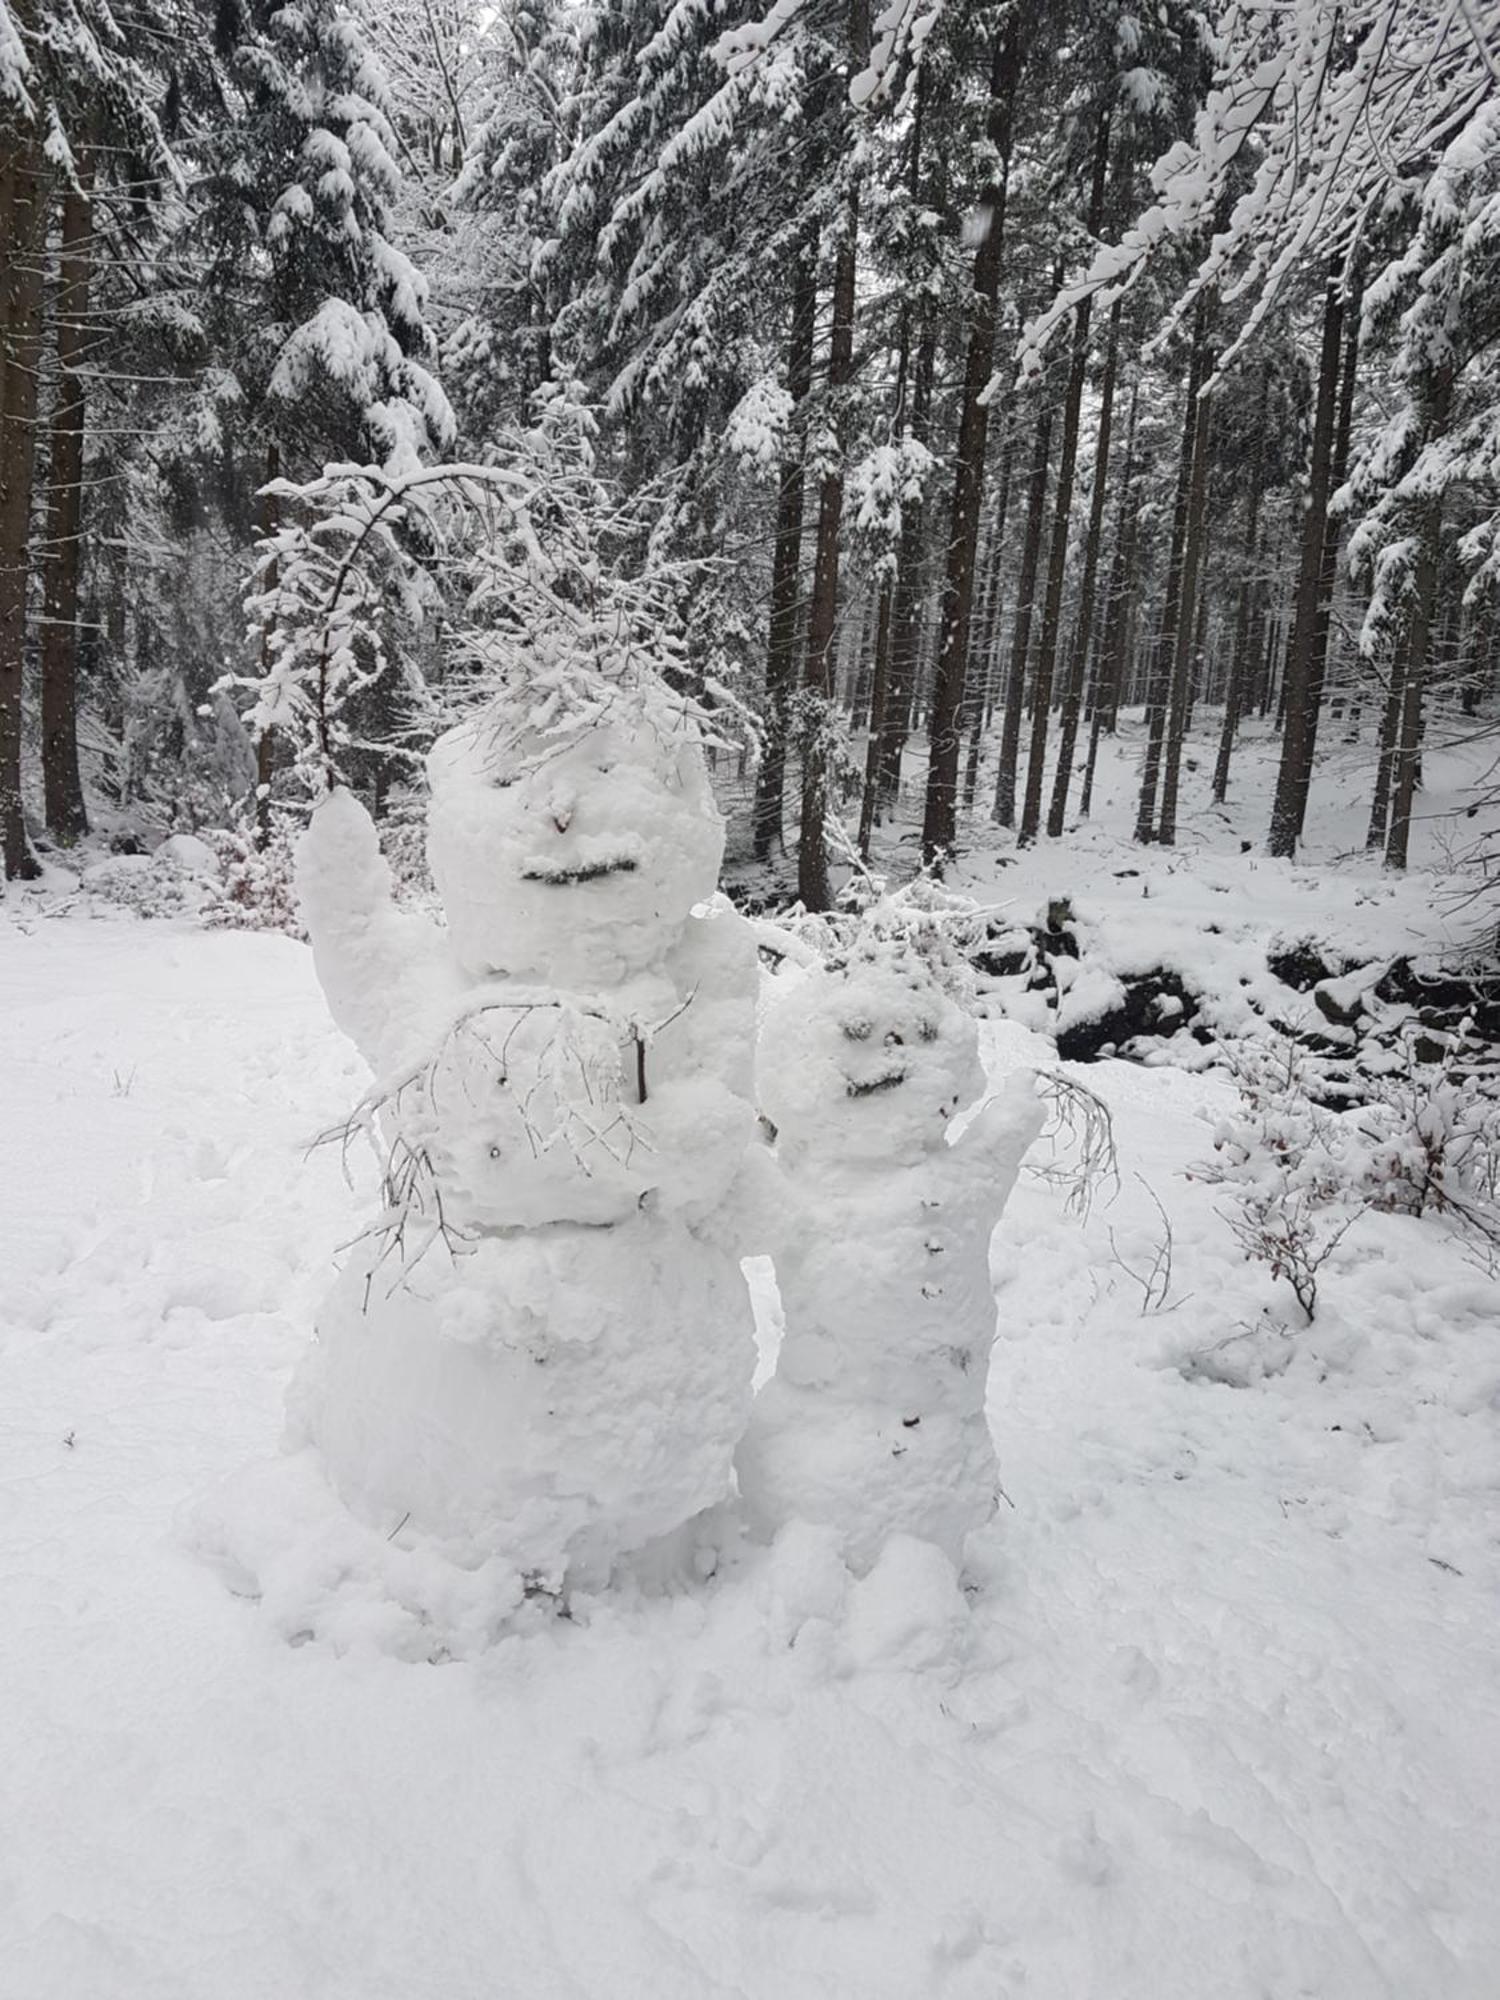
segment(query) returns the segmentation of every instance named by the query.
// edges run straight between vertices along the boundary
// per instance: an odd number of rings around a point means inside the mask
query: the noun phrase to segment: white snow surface
[[[576,1597],[571,1620],[528,1605],[501,1642],[443,1666],[411,1662],[392,1638],[393,1583],[360,1547],[326,1548],[341,1616],[307,1640],[202,1557],[204,1510],[227,1481],[277,1455],[285,1395],[334,1265],[372,1199],[307,1140],[342,1116],[367,1077],[327,1017],[307,950],[287,939],[83,914],[48,921],[14,895],[0,921],[0,1095],[8,1141],[0,1166],[0,1992],[40,2000],[1010,2000],[1493,2000],[1500,1975],[1500,1650],[1496,1625],[1500,1295],[1437,1225],[1372,1216],[1339,1246],[1314,1330],[1266,1333],[1287,1302],[1237,1254],[1208,1188],[1181,1180],[1226,1099],[1216,1077],[1105,1062],[1082,1072],[1114,1108],[1123,1189],[1080,1222],[1048,1182],[1023,1173],[992,1249],[1001,1316],[989,1403],[1009,1505],[979,1539],[978,1592],[965,1604],[940,1553],[900,1538],[856,1581],[823,1531],[793,1526],[767,1551],[726,1538],[718,1574]],[[1272,1368],[1250,1388],[1186,1377],[1180,1363],[1239,1343],[1265,1350]],[[1173,1218],[1169,1305],[1146,1316],[1128,1269],[1150,1264],[1161,1226],[1140,1174]],[[992,1023],[987,1051],[997,1076],[1050,1055],[1024,1028]]]

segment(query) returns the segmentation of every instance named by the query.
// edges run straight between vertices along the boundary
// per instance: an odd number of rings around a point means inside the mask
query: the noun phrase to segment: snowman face
[[[809,1154],[876,1160],[941,1146],[949,1121],[984,1089],[975,1024],[918,964],[893,961],[821,972],[790,987],[767,1014],[757,1055],[763,1106],[786,1143]]]
[[[670,947],[695,904],[714,893],[723,847],[723,823],[710,794],[700,745],[673,721],[624,703],[618,720],[604,717],[559,740],[524,735],[500,744],[482,717],[448,734],[432,752],[429,855],[455,944],[469,971],[608,979],[645,968]]]

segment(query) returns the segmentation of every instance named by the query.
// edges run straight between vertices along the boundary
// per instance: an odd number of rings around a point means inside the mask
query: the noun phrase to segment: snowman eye
[[[869,1038],[871,1031],[871,1025],[867,1020],[855,1019],[841,1023],[841,1030],[846,1039],[853,1041],[862,1041]]]
[[[919,1023],[919,1037],[922,1042],[929,1043],[937,1039],[937,1029],[934,1023],[925,1019]]]

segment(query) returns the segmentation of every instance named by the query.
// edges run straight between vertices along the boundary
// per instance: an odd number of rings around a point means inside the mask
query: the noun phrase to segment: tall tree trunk
[[[1340,544],[1339,522],[1328,518],[1326,510],[1304,721],[1304,750],[1294,777],[1294,790],[1290,805],[1293,846],[1301,839],[1304,827],[1327,676],[1333,601],[1336,587]],[[1328,484],[1330,500],[1347,478],[1352,426],[1352,414],[1358,367],[1361,288],[1357,278],[1344,312],[1346,326],[1341,367],[1338,405]]]
[[[1166,595],[1147,690],[1148,741],[1142,769],[1134,837],[1139,843],[1150,843],[1155,834],[1158,793],[1178,637],[1184,614],[1184,579],[1199,412],[1199,393],[1204,379],[1209,308],[1206,294],[1200,294],[1195,311],[1169,555]]]
[[[1405,638],[1405,666],[1399,725],[1392,766],[1390,819],[1385,856],[1388,867],[1404,869],[1407,864],[1413,797],[1419,784],[1424,702],[1441,563],[1441,530],[1446,492],[1440,490],[1422,502],[1417,524],[1417,550]],[[1446,435],[1455,384],[1454,364],[1446,361],[1424,387],[1424,440],[1429,443]]]
[[[1041,400],[1036,419],[1027,493],[1027,510],[1006,691],[994,811],[995,822],[1007,828],[1015,824],[1018,756],[1026,680],[1026,671],[1045,519],[1053,409],[1044,383],[1039,392]]]
[[[904,506],[892,603],[890,674],[880,745],[879,795],[882,802],[893,799],[900,784],[903,757],[912,722],[920,656],[923,599],[921,589],[926,517],[925,499]],[[917,302],[920,327],[912,379],[911,411],[904,435],[925,446],[930,432],[937,343],[937,317],[928,298]]]
[[[85,392],[81,366],[91,344],[87,321],[93,257],[92,156],[80,148],[75,154],[76,185],[64,189],[55,339],[60,378],[51,429],[50,486],[43,563],[43,623],[41,635],[42,750],[46,825],[57,840],[70,845],[88,832],[80,773],[78,743],[78,600],[83,499]]]
[[[1233,746],[1246,696],[1252,654],[1253,606],[1260,586],[1256,574],[1267,457],[1265,436],[1269,400],[1270,366],[1267,362],[1262,368],[1247,496],[1243,565],[1238,594],[1234,647],[1225,694],[1225,705],[1212,785],[1212,801],[1222,804],[1226,798]]]
[[[1368,849],[1383,849],[1389,832],[1392,783],[1405,698],[1407,647],[1407,634],[1403,632],[1393,653],[1379,736],[1376,775],[1370,817],[1365,844]]]
[[[1267,852],[1274,857],[1290,858],[1295,852],[1301,820],[1299,801],[1305,803],[1310,777],[1312,742],[1311,702],[1315,637],[1317,626],[1342,346],[1344,301],[1338,273],[1331,276],[1326,290],[1306,509],[1304,513],[1292,628],[1283,680],[1284,729]]]
[[[1086,383],[1093,294],[1089,291],[1075,310],[1070,365],[1065,399],[1042,625],[1032,683],[1032,725],[1019,839],[1023,845],[1034,839],[1040,827],[1047,738],[1060,633],[1082,399]],[[1097,238],[1102,222],[1108,160],[1110,119],[1107,107],[1098,118],[1086,227],[1091,238]]]
[[[1385,853],[1386,866],[1404,870],[1407,864],[1413,801],[1418,779],[1431,624],[1438,565],[1438,541],[1442,503],[1440,498],[1433,506],[1428,527],[1424,531],[1417,556],[1415,586],[1398,734],[1393,764],[1390,817]]]
[[[1200,579],[1206,565],[1209,524],[1208,487],[1212,415],[1212,396],[1200,393],[1194,436],[1192,477],[1190,485],[1188,531],[1183,567],[1181,616],[1178,624],[1170,694],[1160,813],[1156,835],[1159,845],[1174,846],[1182,756],[1206,614],[1206,596],[1200,596]],[[1203,374],[1210,375],[1215,361],[1211,349],[1204,354]]]
[[[22,799],[23,697],[44,258],[49,187],[48,169],[31,127],[19,126],[7,142],[0,142],[0,836],[7,879],[33,879],[41,872],[26,837]]]
[[[1121,312],[1121,302],[1117,300],[1111,310],[1102,380],[1095,463],[1078,614],[1062,707],[1057,762],[1047,822],[1048,837],[1059,838],[1063,832],[1081,712],[1085,673],[1090,652],[1111,443]]]
[[[858,179],[851,179],[835,259],[827,381],[830,412],[838,438],[821,478],[812,596],[810,605],[799,724],[802,764],[802,786],[798,862],[799,897],[810,912],[829,909],[832,899],[825,828],[829,810],[830,737],[833,725],[834,644],[837,626],[841,528],[845,482],[844,454],[848,419],[842,405],[853,373],[859,201]]]
[[[779,478],[766,667],[765,738],[753,805],[753,847],[757,860],[766,861],[783,845],[784,800],[787,745],[795,672],[804,513],[805,402],[811,387],[816,308],[817,235],[814,229],[795,250],[786,386],[794,410]]]
[[[271,805],[276,763],[276,743],[274,731],[264,727],[256,741],[256,785],[254,815],[254,837],[256,846],[262,850],[270,844],[273,828]],[[276,533],[281,518],[277,495],[267,491],[260,496],[260,529],[262,538],[268,539]],[[267,445],[266,486],[279,479],[281,462],[278,443],[273,440]],[[272,629],[268,622],[261,633],[261,668],[263,676],[270,671]],[[265,590],[268,595],[276,590],[279,577],[278,565],[272,562],[265,574]]]
[[[892,612],[895,580],[887,575],[881,583],[879,592],[874,667],[871,689],[869,724],[857,847],[862,858],[868,862],[878,809],[881,784],[881,754],[889,690]]]
[[[975,660],[979,671],[969,673],[970,691],[968,699],[968,745],[963,784],[964,809],[973,810],[984,731],[994,703],[994,679],[997,668],[996,653],[1001,598],[1004,540],[1012,479],[1013,440],[1008,431],[1002,462],[994,524],[991,530],[991,544]]]
[[[1013,111],[1022,58],[1019,23],[1008,17],[997,35],[992,54],[987,135],[994,156],[993,177],[981,196],[980,209],[987,212],[984,235],[976,251],[973,274],[974,314],[970,330],[955,460],[955,479],[934,684],[929,714],[929,762],[922,846],[925,861],[935,864],[952,849],[956,835],[962,705],[967,669],[989,414],[985,393],[993,373],[997,299],[1010,172]]]
[[[1080,800],[1080,813],[1086,818],[1091,811],[1094,780],[1101,732],[1115,733],[1119,706],[1134,579],[1134,557],[1137,535],[1133,498],[1139,380],[1133,385],[1110,575],[1104,594],[1105,613],[1093,691],[1089,745]]]

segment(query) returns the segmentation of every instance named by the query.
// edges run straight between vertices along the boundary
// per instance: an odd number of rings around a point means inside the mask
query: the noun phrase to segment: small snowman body
[[[334,1014],[376,1070],[387,1211],[347,1258],[291,1397],[294,1436],[316,1447],[345,1502],[365,1519],[424,1537],[464,1564],[498,1556],[547,1585],[602,1579],[619,1556],[667,1534],[723,1496],[748,1408],[753,1357],[749,1303],[722,1213],[754,1126],[750,1095],[756,962],[748,930],[725,905],[694,910],[713,891],[724,833],[703,776],[702,753],[663,692],[635,689],[606,720],[536,735],[501,710],[452,731],[432,753],[431,856],[450,921],[445,929],[397,910],[372,823],[347,792],[319,806],[299,857],[299,882],[319,976]]]
[[[997,1470],[984,1405],[996,1311],[989,1271],[989,1239],[1039,1122],[1031,1075],[1016,1078],[949,1143],[948,1127],[985,1087],[975,1025],[915,954],[887,950],[797,979],[768,1009],[761,1036],[761,1103],[776,1129],[787,1222],[775,1259],[786,1329],[774,1372],[759,1394],[736,1460],[742,1494],[755,1525],[767,1534],[796,1519],[838,1529],[851,1567],[867,1570],[893,1535],[904,1534],[934,1543],[958,1565],[966,1536],[990,1517],[996,1502]]]

